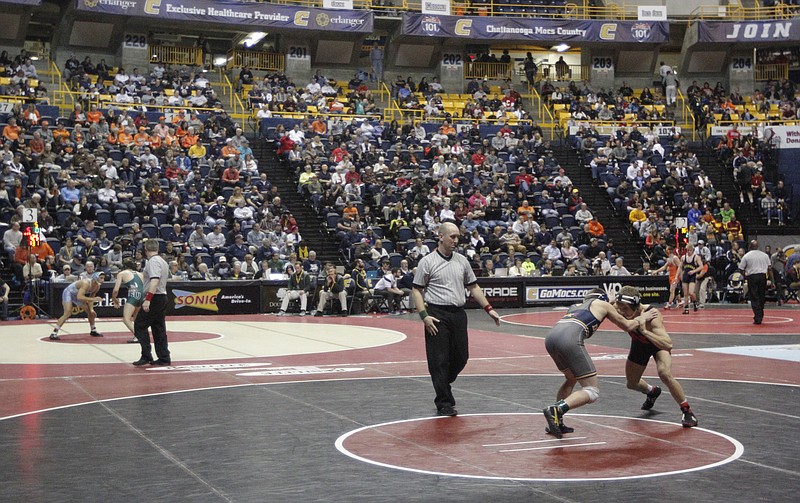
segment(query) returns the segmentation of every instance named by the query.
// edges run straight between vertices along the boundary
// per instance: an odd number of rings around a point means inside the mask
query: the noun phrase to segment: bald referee
[[[144,242],[144,248],[147,261],[143,273],[143,283],[146,292],[141,310],[134,322],[134,334],[141,346],[141,358],[132,365],[139,366],[148,364],[166,366],[171,364],[171,358],[168,346],[166,325],[167,294],[166,289],[169,267],[165,260],[159,256],[159,240],[151,239]],[[152,352],[148,329],[152,328],[153,342],[158,359],[153,361]]]
[[[755,239],[749,242],[749,250],[742,258],[738,266],[743,273],[747,280],[748,290],[751,304],[751,308],[754,314],[754,324],[761,325],[764,315],[764,307],[768,282],[768,275],[771,271],[771,261],[769,256],[764,252],[758,249],[759,245]]]
[[[434,400],[438,416],[456,416],[457,412],[451,386],[468,361],[468,330],[467,315],[463,307],[466,302],[465,288],[469,290],[472,296],[499,326],[500,318],[484,296],[468,260],[455,251],[459,236],[459,229],[454,223],[445,222],[439,229],[439,243],[434,253],[427,254],[419,263],[414,278],[412,296],[419,315],[425,326],[425,338],[428,366],[436,395]]]

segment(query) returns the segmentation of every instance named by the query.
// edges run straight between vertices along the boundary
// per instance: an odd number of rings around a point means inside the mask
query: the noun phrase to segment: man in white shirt
[[[113,211],[115,206],[118,201],[116,190],[112,187],[112,180],[106,179],[104,182],[104,187],[98,190],[97,196],[98,200],[104,208],[110,211]]]

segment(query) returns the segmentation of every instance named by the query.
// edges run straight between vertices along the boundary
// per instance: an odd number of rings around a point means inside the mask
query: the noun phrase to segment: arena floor
[[[424,355],[421,323],[415,315],[306,318],[265,315],[168,318],[173,366],[133,368],[139,353],[119,319],[97,323],[105,338],[90,338],[85,319],[66,324],[59,342],[46,340],[51,326],[43,321],[0,324],[0,340],[6,349],[0,356],[0,502],[106,502],[110,501],[273,502],[527,501],[548,502],[621,501],[795,501],[800,487],[800,309],[795,305],[769,309],[762,326],[754,326],[747,306],[723,306],[685,315],[670,310],[664,316],[673,337],[673,373],[682,381],[699,421],[699,428],[682,429],[677,405],[666,392],[648,414],[639,409],[644,396],[625,389],[623,373],[629,337],[607,323],[587,344],[601,375],[601,400],[567,415],[576,432],[558,440],[545,434],[541,409],[552,402],[561,379],[544,348],[543,335],[564,312],[542,309],[502,311],[504,324],[496,328],[482,311],[470,312],[471,361],[453,388],[460,416],[437,418]],[[653,367],[645,375],[657,382]]]

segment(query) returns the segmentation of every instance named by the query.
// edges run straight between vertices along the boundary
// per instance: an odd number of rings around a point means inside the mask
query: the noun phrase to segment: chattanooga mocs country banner
[[[525,40],[558,42],[586,42],[663,43],[669,40],[669,24],[664,21],[607,21],[585,20],[562,20],[492,17],[468,17],[437,15],[404,12],[402,30],[403,35],[500,40]]]
[[[142,17],[156,17],[169,20],[224,23],[263,28],[309,29],[313,30],[369,33],[373,31],[373,12],[364,10],[342,10],[310,8],[261,3],[224,2],[208,0],[76,0],[76,10],[85,12]]]

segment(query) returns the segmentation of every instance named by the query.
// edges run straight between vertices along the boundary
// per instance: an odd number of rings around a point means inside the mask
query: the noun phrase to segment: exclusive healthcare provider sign
[[[374,20],[372,11],[362,10],[342,10],[310,8],[261,3],[224,2],[209,0],[77,0],[76,10],[83,12],[154,18],[182,21],[191,21],[214,22],[275,29],[301,29],[363,33],[372,33]]]

